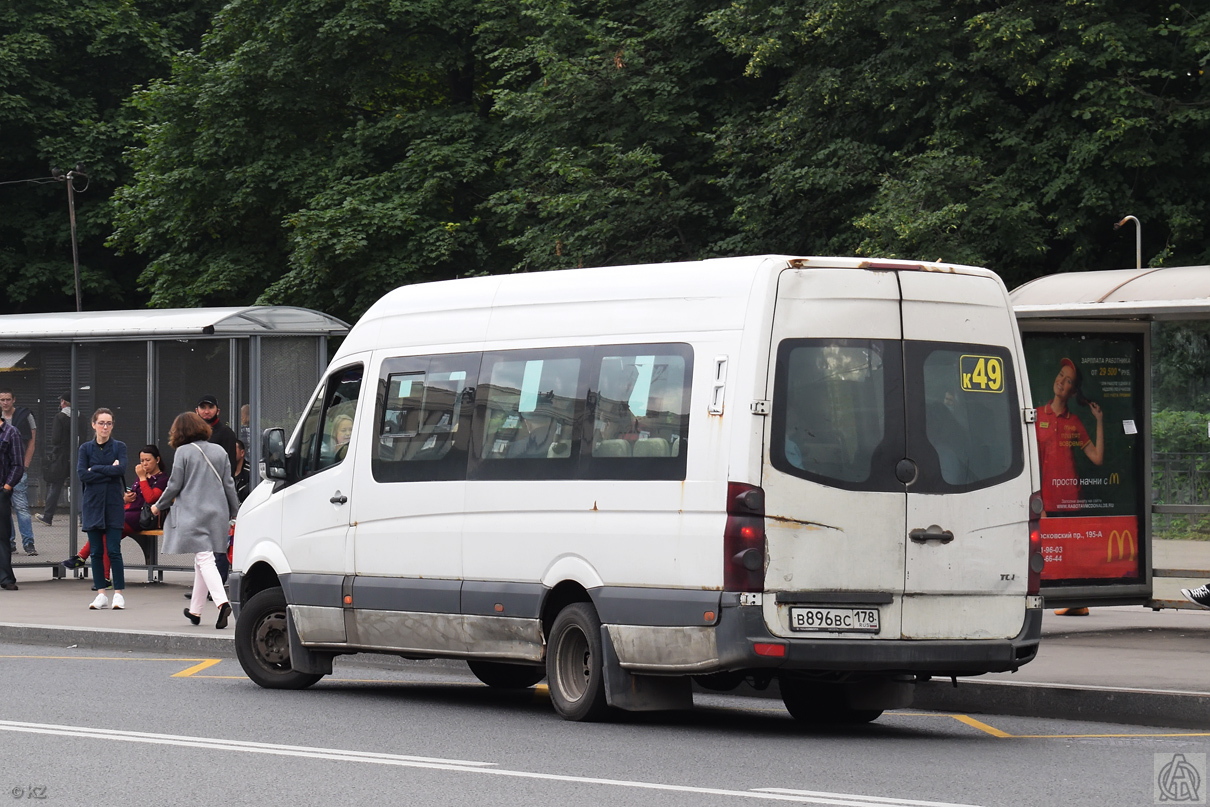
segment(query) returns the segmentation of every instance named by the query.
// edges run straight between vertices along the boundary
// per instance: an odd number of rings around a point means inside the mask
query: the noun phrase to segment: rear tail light
[[[764,589],[765,549],[764,511],[764,494],[761,488],[749,484],[730,482],[728,486],[727,515],[724,537],[724,587],[726,591],[759,592]]]
[[[1045,562],[1042,550],[1042,543],[1040,523],[1043,510],[1043,503],[1040,491],[1032,494],[1030,498],[1029,509],[1029,537],[1028,580],[1027,595],[1036,595],[1040,594],[1041,578]]]

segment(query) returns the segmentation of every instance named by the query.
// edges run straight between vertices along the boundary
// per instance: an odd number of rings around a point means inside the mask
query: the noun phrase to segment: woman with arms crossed
[[[81,512],[81,521],[92,548],[92,568],[95,585],[101,589],[89,607],[93,611],[110,607],[102,584],[105,578],[103,555],[108,555],[114,594],[112,604],[114,610],[124,609],[124,567],[120,545],[124,523],[124,504],[123,499],[127,454],[125,444],[112,438],[115,421],[112,410],[100,408],[94,412],[91,422],[96,438],[81,445],[78,452],[78,474],[83,490]]]
[[[158,502],[152,505],[152,511],[159,516],[159,503],[166,503],[171,508],[164,528],[163,551],[168,554],[194,553],[195,576],[190,604],[183,612],[194,625],[199,624],[208,592],[219,610],[215,629],[227,628],[231,608],[215,562],[215,553],[226,551],[229,525],[238,512],[239,504],[231,476],[228,455],[222,447],[208,442],[210,427],[194,412],[184,412],[176,417],[170,429],[169,444],[176,449],[173,468],[167,485]]]

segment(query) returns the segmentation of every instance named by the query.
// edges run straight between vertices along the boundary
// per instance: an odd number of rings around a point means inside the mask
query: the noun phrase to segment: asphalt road
[[[809,730],[792,720],[775,700],[700,695],[692,713],[624,715],[617,723],[571,724],[556,717],[542,688],[515,694],[491,690],[449,666],[403,670],[340,662],[334,675],[303,692],[266,691],[247,681],[234,660],[0,644],[5,696],[0,699],[0,794],[8,792],[15,803],[35,800],[63,804],[380,805],[738,805],[776,802],[884,807],[888,805],[1052,805],[1102,807],[1154,804],[1157,767],[1180,755],[1185,767],[1201,765],[1200,796],[1205,799],[1205,755],[1210,749],[1210,733],[1019,718],[981,718],[906,710],[886,714],[871,726]]]

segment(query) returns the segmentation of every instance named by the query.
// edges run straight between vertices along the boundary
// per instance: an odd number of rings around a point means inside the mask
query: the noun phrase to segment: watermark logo
[[[47,789],[47,785],[27,785],[19,785],[11,787],[10,794],[13,799],[23,799],[44,800],[48,798]]]
[[[1206,804],[1206,753],[1156,753],[1154,757],[1154,798],[1156,804]]]

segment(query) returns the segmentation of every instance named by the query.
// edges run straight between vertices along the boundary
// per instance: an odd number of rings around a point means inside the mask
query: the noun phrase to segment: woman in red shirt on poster
[[[1104,457],[1103,411],[1097,403],[1088,399],[1082,394],[1080,372],[1070,358],[1063,358],[1053,386],[1054,398],[1036,410],[1035,430],[1038,443],[1044,512],[1050,516],[1072,513],[1081,507],[1081,492],[1074,452],[1079,448],[1094,465],[1102,465]],[[1069,410],[1068,403],[1072,397],[1081,405],[1089,408],[1096,421],[1096,438],[1091,440],[1081,420]],[[1082,616],[1089,614],[1087,607],[1074,607],[1056,610],[1057,615]]]
[[[1043,489],[1042,494],[1045,514],[1052,516],[1071,513],[1081,507],[1079,475],[1076,468],[1075,451],[1082,450],[1089,461],[1098,466],[1104,461],[1104,442],[1103,411],[1099,405],[1083,396],[1080,386],[1081,380],[1079,372],[1072,360],[1063,357],[1053,386],[1054,398],[1036,410],[1035,428],[1038,444]],[[1072,397],[1081,405],[1088,407],[1096,422],[1096,438],[1091,440],[1081,420],[1069,410],[1069,402]]]

